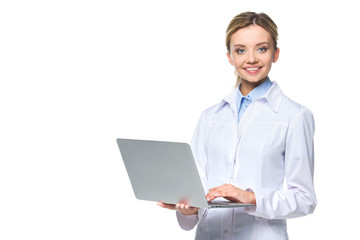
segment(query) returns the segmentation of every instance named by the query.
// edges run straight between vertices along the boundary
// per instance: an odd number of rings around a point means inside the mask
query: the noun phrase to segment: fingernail
[[[211,200],[209,199],[211,198],[207,198],[207,201]]]

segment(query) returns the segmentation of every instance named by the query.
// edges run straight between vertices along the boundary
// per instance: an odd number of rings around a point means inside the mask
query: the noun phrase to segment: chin
[[[241,77],[242,80],[247,82],[250,83],[257,83],[263,81],[264,81],[268,78],[267,77],[257,78],[252,78],[254,77],[247,78]]]

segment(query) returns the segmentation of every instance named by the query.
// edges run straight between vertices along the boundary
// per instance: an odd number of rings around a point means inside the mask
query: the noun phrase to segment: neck
[[[239,89],[243,96],[247,96],[251,91],[261,84],[266,81],[268,77],[265,78],[256,82],[250,82],[242,78],[241,77],[241,82],[240,89]]]

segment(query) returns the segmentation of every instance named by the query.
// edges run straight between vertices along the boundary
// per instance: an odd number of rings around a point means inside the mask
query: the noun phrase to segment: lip
[[[244,70],[249,73],[251,74],[255,74],[259,72],[262,67],[263,66],[246,66],[248,67],[244,67]]]

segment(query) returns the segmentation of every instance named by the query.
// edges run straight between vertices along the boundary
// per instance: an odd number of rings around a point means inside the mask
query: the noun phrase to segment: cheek
[[[263,56],[261,59],[261,60],[263,63],[264,64],[268,66],[272,66],[271,65],[273,61],[273,56],[271,55],[265,55],[267,56]]]
[[[243,65],[244,61],[244,57],[242,57],[238,56],[238,57],[233,58],[233,62],[235,67],[241,67],[239,66]]]

